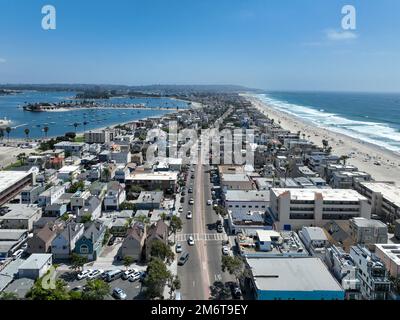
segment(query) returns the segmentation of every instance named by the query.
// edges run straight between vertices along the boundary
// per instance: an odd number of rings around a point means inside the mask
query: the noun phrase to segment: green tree
[[[75,253],[72,253],[71,259],[71,263],[70,268],[71,269],[75,271],[77,271],[82,270],[83,266],[87,263],[87,258],[79,255]]]
[[[345,167],[346,164],[348,158],[349,160],[349,156],[345,155],[342,155],[340,158],[340,159]]]
[[[44,135],[45,133],[45,137],[47,140],[47,136],[49,129],[48,125],[47,127],[46,125],[43,129]]]
[[[11,129],[12,131],[11,127],[6,127],[6,129],[4,130],[6,130],[8,142],[9,142],[10,135]]]
[[[244,269],[244,265],[243,261],[240,257],[236,256],[231,256],[227,255],[229,256],[222,256],[222,258],[221,267],[223,272],[227,271],[238,279],[243,275]]]
[[[182,230],[183,224],[181,219],[180,218],[180,217],[173,215],[171,218],[170,225],[170,229],[173,234],[175,234],[179,231]]]
[[[18,300],[19,298],[17,294],[12,292],[3,292],[1,293],[0,294],[0,300]]]
[[[104,299],[110,292],[110,286],[104,281],[100,279],[94,279],[92,280],[88,280],[83,292],[82,293],[82,300],[104,300]]]
[[[84,224],[91,221],[92,219],[92,218],[91,214],[85,214],[80,217],[80,222]]]
[[[27,141],[29,138],[30,129],[29,128],[25,128],[24,131]]]
[[[128,269],[128,268],[133,262],[134,261],[132,257],[130,256],[125,256],[123,259],[123,263],[126,269]]]
[[[143,283],[145,287],[144,293],[146,298],[150,299],[159,298],[163,298],[163,294],[164,288],[167,282],[171,278],[171,274],[168,270],[165,263],[161,259],[157,258],[152,258],[148,265],[147,271],[147,275]]]
[[[169,246],[165,243],[160,240],[155,239],[157,240],[152,241],[151,245],[150,254],[153,257],[159,258],[164,261],[166,259],[169,261],[173,259],[174,258],[174,254]]]
[[[85,185],[83,181],[78,181],[71,184],[71,185],[67,191],[69,193],[74,193],[78,191],[83,191],[85,187]]]
[[[77,128],[79,125],[79,123],[76,122],[73,124],[75,131],[76,134]]]
[[[59,279],[55,281],[55,288],[45,288],[42,283],[43,279],[46,275],[36,280],[30,291],[26,294],[26,298],[33,300],[69,300],[69,295],[66,288],[66,284],[64,280]]]
[[[120,209],[123,210],[135,210],[135,204],[127,201],[124,201],[124,202],[120,204]]]

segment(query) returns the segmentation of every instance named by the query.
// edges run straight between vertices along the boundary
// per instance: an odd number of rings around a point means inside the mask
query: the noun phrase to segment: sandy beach
[[[372,175],[373,179],[379,181],[393,181],[400,186],[400,154],[391,151],[369,143],[320,127],[310,124],[299,118],[276,109],[273,107],[250,95],[244,95],[248,100],[252,102],[254,106],[266,115],[284,128],[293,132],[301,131],[301,136],[305,133],[305,138],[317,145],[322,145],[322,140],[325,139],[329,141],[329,144],[332,148],[332,153],[339,156],[345,155],[350,156],[346,163],[357,166],[360,171],[364,171]],[[375,165],[377,161],[381,165]]]

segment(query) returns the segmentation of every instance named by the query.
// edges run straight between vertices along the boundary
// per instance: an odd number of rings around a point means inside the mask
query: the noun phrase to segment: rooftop
[[[241,173],[223,173],[222,176],[222,181],[229,182],[249,182],[250,180],[247,174]]]
[[[400,266],[400,244],[375,244],[375,247],[381,251],[391,260],[398,266]]]
[[[7,204],[7,206],[10,211],[1,217],[0,216],[0,220],[8,220],[12,219],[17,220],[24,219],[28,219],[35,215],[36,214],[42,209],[37,206],[38,205],[15,204]]]
[[[29,173],[31,172],[17,171],[0,171],[0,193],[14,185],[16,183],[31,174]]]
[[[127,176],[127,180],[154,180],[158,181],[162,180],[169,181],[174,181],[178,179],[178,173],[176,172],[172,172],[168,171],[166,172],[148,172],[132,173],[128,178]]]
[[[316,194],[320,194],[325,201],[353,201],[368,200],[356,191],[351,189],[300,189],[274,188],[270,190],[278,197],[287,192],[289,193],[291,200],[306,200],[311,201],[315,199]]]
[[[372,219],[368,219],[361,217],[356,217],[351,219],[350,218],[350,223],[354,223],[357,227],[372,228],[387,228],[387,225],[381,221],[379,220]]]
[[[384,198],[394,204],[400,207],[400,188],[392,184],[383,182],[361,182],[360,184],[373,192],[377,193],[381,193]]]
[[[255,201],[269,201],[270,199],[270,193],[269,191],[249,190],[227,190],[226,194],[225,195],[225,200],[228,201],[246,201],[250,202]]]
[[[248,258],[247,262],[252,270],[253,275],[256,285],[259,290],[278,291],[344,291],[327,269],[323,262],[318,258],[310,258],[312,257],[302,258],[280,258],[268,259],[268,264],[263,258]]]
[[[20,265],[19,269],[39,269],[43,267],[48,261],[48,260],[52,258],[52,254],[32,254],[25,262]]]

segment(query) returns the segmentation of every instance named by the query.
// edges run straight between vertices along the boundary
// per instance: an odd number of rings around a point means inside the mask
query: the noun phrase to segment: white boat
[[[4,119],[0,119],[0,129],[5,129],[5,128],[10,126],[12,121],[7,119],[6,116]]]

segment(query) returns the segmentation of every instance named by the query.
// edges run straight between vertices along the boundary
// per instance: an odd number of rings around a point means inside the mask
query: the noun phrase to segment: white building
[[[252,190],[253,188],[253,183],[250,179],[247,174],[243,173],[235,173],[233,174],[223,173],[221,177],[221,186],[224,192],[228,190]]]
[[[325,254],[326,247],[329,245],[328,239],[323,229],[319,227],[303,227],[299,232],[299,236],[302,241],[309,252],[314,256],[321,256]]]
[[[39,195],[38,201],[38,205],[42,207],[53,204],[55,201],[59,199],[61,195],[65,194],[65,186],[61,185],[62,186],[53,186],[43,192]]]
[[[57,174],[58,179],[65,181],[68,181],[75,178],[80,172],[80,167],[76,165],[66,165],[68,166],[64,166],[58,170],[58,176]]]
[[[250,211],[260,211],[265,212],[269,206],[270,196],[270,191],[248,190],[227,190],[224,196],[225,200],[225,206],[228,211],[234,213],[247,213]]]
[[[360,287],[361,283],[357,275],[357,268],[354,262],[349,254],[345,252],[341,247],[332,246],[326,249],[324,260],[326,264],[332,273],[342,286],[346,293],[346,300],[357,300],[361,299]]]
[[[376,214],[387,220],[392,222],[400,217],[400,188],[390,183],[380,182],[361,182],[356,185],[356,190],[366,197],[371,205],[372,214]]]
[[[104,198],[104,207],[105,211],[119,210],[119,206],[125,201],[126,197],[126,192],[123,186],[122,186],[117,182],[113,181],[115,182],[110,182],[107,186],[107,192]]]
[[[361,293],[364,299],[371,300],[386,300],[390,291],[391,282],[388,277],[388,273],[382,261],[368,250],[360,246],[352,246],[350,249],[350,255],[355,264],[358,269],[358,277],[361,283]]]
[[[293,229],[299,229],[304,226],[322,226],[327,222],[334,220],[347,220],[354,217],[361,217],[370,218],[371,210],[366,198],[354,190],[340,189],[296,189],[274,188],[270,190],[270,211],[275,220],[276,228],[288,230]]]
[[[110,129],[105,129],[103,130],[95,130],[87,132],[84,135],[84,139],[86,143],[97,143],[102,144],[110,142],[114,140],[115,135],[115,131]]]
[[[398,278],[400,275],[400,244],[376,244],[375,247],[375,253],[378,258],[382,261],[392,277]]]
[[[52,265],[52,254],[43,254],[34,253],[24,262],[19,266],[18,270],[18,274],[19,278],[29,278],[35,280],[45,275]]]
[[[41,218],[42,214],[42,209],[36,205],[14,204],[9,204],[7,205],[9,212],[0,217],[0,221],[3,227],[9,229],[22,229],[33,230],[33,224]]]

